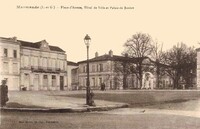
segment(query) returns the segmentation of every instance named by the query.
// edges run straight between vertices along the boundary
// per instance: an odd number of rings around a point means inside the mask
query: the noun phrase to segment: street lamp
[[[87,84],[86,91],[86,104],[90,106],[92,106],[90,94],[90,89],[89,74],[89,47],[91,39],[88,35],[89,34],[87,34],[84,39],[85,44],[87,48],[87,79],[86,86]]]

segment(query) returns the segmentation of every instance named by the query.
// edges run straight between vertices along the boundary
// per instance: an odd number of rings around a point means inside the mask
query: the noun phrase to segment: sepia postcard
[[[170,0],[166,1],[156,0],[17,0],[13,1],[9,0],[5,1],[1,0],[0,5],[0,79],[1,83],[0,88],[0,129],[25,129],[29,128],[34,129],[200,129],[200,19],[199,15],[200,9],[200,1],[196,0]]]

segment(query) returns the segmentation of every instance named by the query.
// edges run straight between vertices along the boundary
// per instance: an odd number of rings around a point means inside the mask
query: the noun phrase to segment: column
[[[19,74],[21,75],[20,78],[20,91],[21,89],[24,85],[24,73]]]
[[[48,90],[52,90],[52,78],[51,74],[46,75],[48,76],[48,84],[47,88]]]
[[[31,72],[30,75],[30,90],[34,90],[34,86],[33,82],[34,76]]]
[[[38,89],[41,90],[43,90],[43,74],[39,74],[39,85]]]
[[[64,75],[64,91],[66,87],[67,88],[68,88],[67,83],[67,77],[68,76]]]

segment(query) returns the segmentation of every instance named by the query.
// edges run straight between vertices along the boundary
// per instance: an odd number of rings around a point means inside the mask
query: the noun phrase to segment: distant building
[[[100,89],[101,84],[104,83],[105,83],[106,87],[106,89],[122,89],[122,85],[121,75],[117,76],[117,72],[116,72],[114,67],[116,62],[121,62],[127,59],[126,57],[114,55],[112,50],[110,50],[109,53],[101,56],[100,57],[96,51],[95,56],[95,57],[91,59],[89,59],[89,63],[90,81],[90,87],[93,89]],[[82,61],[78,62],[79,66],[78,76],[80,89],[86,87],[87,75],[87,60]],[[132,85],[134,85],[133,82]],[[130,78],[129,76],[128,78]],[[136,83],[135,81],[134,83]]]
[[[135,73],[132,71],[126,72],[129,74],[124,74],[125,70],[131,70],[131,67],[135,67],[136,64],[139,58],[132,58],[128,57],[128,55],[123,56],[113,55],[113,51],[111,49],[108,54],[103,55],[99,56],[97,52],[95,53],[95,57],[91,59],[89,59],[90,87],[93,89],[100,89],[102,83],[105,83],[106,87],[106,89],[123,89],[123,85],[124,85],[129,89],[138,89],[142,88],[146,89],[151,88],[151,89],[158,88],[157,86],[156,88],[156,76],[155,72],[154,65],[155,62],[150,59],[147,57],[144,58],[143,64],[146,68],[147,69],[143,71],[142,87],[140,87],[139,81]],[[79,66],[78,76],[79,82],[79,89],[85,89],[87,80],[87,60],[82,61],[78,62]],[[166,75],[161,77],[160,84],[159,88],[170,88],[172,84],[172,80],[167,76]],[[125,80],[126,84],[125,84],[124,83],[123,76],[127,76]],[[122,66],[126,64],[127,63],[129,63],[129,66]]]
[[[197,83],[197,89],[200,89],[200,48],[198,48],[197,50],[196,48],[197,54],[197,73],[196,71],[197,75],[196,81]]]
[[[77,89],[78,85],[78,64],[74,62],[70,61],[67,61],[67,75],[68,79],[67,82],[68,88],[69,90],[73,90]]]
[[[17,41],[20,42],[21,46],[21,63],[20,72],[21,82],[20,84],[21,88],[27,88],[27,90],[65,90],[67,87],[67,56],[65,53],[65,51],[60,48],[56,46],[52,46],[50,45],[44,40],[38,42],[34,42],[36,43],[19,40]]]
[[[0,67],[0,80],[5,79],[7,79],[7,83],[9,91],[10,90],[18,90],[20,89],[19,85],[20,87],[20,44],[17,40],[16,37],[12,38],[6,38],[0,37],[0,58],[1,62]]]

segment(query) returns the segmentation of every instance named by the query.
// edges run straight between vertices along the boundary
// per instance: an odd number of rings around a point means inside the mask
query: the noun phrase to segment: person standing
[[[6,102],[9,100],[8,97],[8,86],[6,84],[7,80],[2,80],[2,85],[0,86],[0,90],[1,102],[0,106],[2,107],[6,106]]]
[[[105,83],[103,81],[102,86],[103,91],[107,90],[105,88]]]

